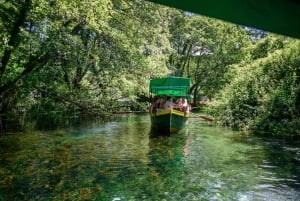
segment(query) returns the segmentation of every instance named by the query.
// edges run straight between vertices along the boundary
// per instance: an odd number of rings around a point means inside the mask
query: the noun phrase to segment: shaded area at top
[[[297,38],[300,38],[300,0],[184,0],[186,1],[178,0],[147,0],[157,3],[196,13],[207,16],[235,23],[264,30]]]

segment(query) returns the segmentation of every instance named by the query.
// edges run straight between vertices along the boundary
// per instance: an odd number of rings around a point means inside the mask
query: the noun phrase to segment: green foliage
[[[275,38],[270,35],[257,42],[251,52],[251,58],[254,60],[261,58],[267,57],[268,55],[278,49],[282,49],[284,46],[284,40],[283,36],[278,36]]]
[[[174,52],[170,56],[168,64],[176,76],[184,76],[191,77],[193,81],[193,85],[190,92],[194,94],[196,104],[197,102],[197,97],[202,94],[212,97],[229,81],[225,76],[227,71],[230,69],[230,65],[241,62],[247,58],[248,52],[248,48],[251,44],[250,40],[243,28],[236,25],[214,20],[206,17],[185,13],[180,15],[179,14],[174,17],[172,25],[170,29],[172,34],[171,41],[174,48]]]
[[[299,114],[299,94],[300,90],[299,79],[299,72],[300,66],[299,64],[300,42],[292,39],[283,40],[274,36],[269,39],[269,44],[278,44],[280,49],[269,53],[267,57],[253,61],[249,64],[241,67],[240,65],[235,66],[235,70],[231,71],[234,78],[230,84],[226,86],[218,96],[216,102],[212,104],[210,112],[217,116],[218,123],[242,130],[250,130],[255,133],[274,136],[292,137],[296,137],[300,135]]]
[[[149,79],[166,75],[183,76],[191,78],[192,82],[191,92],[197,105],[199,96],[205,95],[215,100],[210,110],[216,117],[219,123],[233,128],[271,135],[299,135],[300,94],[299,41],[255,30],[143,1],[127,0],[102,0],[98,1],[88,0],[83,1],[77,0],[26,0],[22,1],[1,1],[0,6],[0,78],[0,114],[9,117],[19,117],[25,114],[56,114],[61,113],[74,114],[105,115],[124,106],[123,100],[131,100],[126,109],[146,109]],[[0,132],[2,123],[0,118]]]
[[[128,96],[135,101],[142,94],[148,93],[148,79],[168,72],[164,67],[168,45],[167,33],[162,34],[163,28],[159,24],[165,20],[161,16],[170,9],[146,2],[100,0],[102,1],[44,1],[28,0],[17,2],[1,2],[0,22],[1,34],[3,40],[0,49],[0,56],[2,64],[0,68],[0,113],[5,114],[13,110],[12,114],[23,113],[30,109],[36,113],[47,113],[51,111],[63,111],[68,112],[77,110],[81,113],[106,113],[119,105],[118,100]],[[145,50],[149,50],[152,54],[145,54]]]

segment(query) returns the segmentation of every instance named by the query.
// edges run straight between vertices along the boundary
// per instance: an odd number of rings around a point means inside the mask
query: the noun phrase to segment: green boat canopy
[[[150,80],[150,93],[157,95],[161,95],[180,96],[189,96],[188,93],[188,92],[190,85],[190,80],[189,78],[175,77],[164,77],[166,78],[162,78],[154,79]]]

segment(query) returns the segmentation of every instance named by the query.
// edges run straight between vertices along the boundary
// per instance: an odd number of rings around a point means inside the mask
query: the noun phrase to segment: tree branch
[[[49,60],[50,56],[49,58],[48,54],[45,54],[39,57],[31,57],[31,58],[27,63],[22,73],[21,73],[14,79],[7,82],[1,86],[0,87],[0,96],[3,94],[7,91],[15,87],[15,85],[18,81],[41,68],[44,67]]]

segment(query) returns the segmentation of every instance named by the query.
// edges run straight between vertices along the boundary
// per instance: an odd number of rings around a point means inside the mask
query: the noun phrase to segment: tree
[[[175,17],[171,29],[172,36],[171,41],[176,51],[170,55],[169,63],[169,67],[174,70],[176,76],[185,76],[192,77],[193,83],[190,92],[194,94],[195,102],[198,94],[202,93],[212,97],[228,82],[227,78],[225,76],[231,65],[243,61],[247,55],[247,48],[251,45],[250,40],[243,28],[236,25],[214,20],[209,18],[188,13],[184,13]]]
[[[168,8],[145,2],[135,1],[112,1],[108,0],[94,1],[49,1],[26,0],[26,1],[1,2],[1,20],[0,27],[3,40],[0,52],[1,61],[0,72],[0,116],[9,114],[16,115],[20,109],[27,111],[31,108],[55,110],[77,110],[90,113],[96,108],[100,112],[105,108],[110,111],[110,106],[117,105],[118,99],[127,96],[134,99],[147,92],[148,79],[166,73],[167,69],[164,66],[167,52],[169,47],[167,38],[168,32],[164,33],[163,25],[168,22],[163,17]]]
[[[217,97],[217,101],[212,104],[211,111],[217,118],[218,123],[222,125],[226,125],[239,130],[249,130],[254,133],[270,136],[275,136],[296,138],[299,137],[299,95],[299,63],[299,41],[293,39],[289,39],[279,36],[269,35],[268,42],[264,49],[269,49],[268,53],[265,57],[254,60],[245,65],[236,65],[232,74],[232,81],[222,91]],[[258,45],[253,48],[261,49],[262,41],[258,41]],[[275,49],[273,44],[280,44]]]

